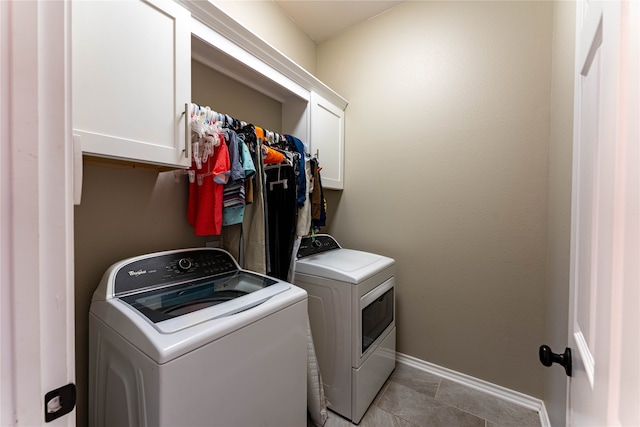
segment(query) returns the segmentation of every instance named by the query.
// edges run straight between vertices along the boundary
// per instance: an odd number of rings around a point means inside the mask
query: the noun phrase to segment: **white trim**
[[[576,322],[575,330],[577,330],[574,334],[575,341],[577,350],[580,354],[585,371],[587,375],[588,381],[593,391],[594,385],[595,363],[594,358],[591,352],[584,336]]]
[[[0,65],[0,119],[1,125],[0,174],[1,189],[0,202],[0,289],[0,366],[2,377],[0,392],[0,425],[44,426],[45,394],[75,381],[74,336],[74,293],[72,177],[70,86],[70,2],[33,1],[29,2],[2,2],[0,9],[1,58]],[[74,411],[52,422],[56,426],[75,426],[76,419]]]
[[[346,100],[310,73],[267,42],[243,26],[210,1],[175,0],[191,13],[193,18],[201,22],[229,41],[242,49],[269,67],[277,71],[291,81],[307,90],[319,93],[333,104],[344,110],[348,104]]]
[[[204,42],[210,48],[204,52],[202,45],[196,47],[192,46],[191,57],[197,61],[217,70],[264,94],[284,103],[287,97],[294,96],[309,102],[309,91],[290,79],[282,73],[255,56],[243,47],[237,45],[200,21],[192,17],[190,21],[191,35]],[[257,84],[255,72],[272,84],[262,82]],[[249,72],[251,76],[245,77],[241,74]],[[277,89],[269,90],[274,85]]]
[[[552,427],[551,424],[548,413],[544,404],[544,401],[541,401],[541,408],[539,412],[541,427]]]
[[[543,401],[528,395],[494,384],[426,361],[407,355],[400,353],[396,353],[396,362],[408,366],[415,368],[446,379],[466,386],[525,408],[539,413],[541,425],[543,427],[551,427],[550,421]]]

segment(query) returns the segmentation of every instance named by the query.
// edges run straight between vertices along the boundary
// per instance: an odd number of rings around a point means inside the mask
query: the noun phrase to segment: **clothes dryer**
[[[396,332],[395,325],[395,261],[387,257],[366,252],[342,248],[332,236],[323,234],[303,238],[297,254],[293,283],[307,291],[310,323],[325,394],[329,402],[329,408],[357,424],[395,367]]]
[[[91,426],[236,426],[306,426],[307,313],[307,293],[291,284],[241,269],[228,252],[213,248],[197,248],[148,254],[116,263],[107,270],[93,296],[89,318],[89,422]]]

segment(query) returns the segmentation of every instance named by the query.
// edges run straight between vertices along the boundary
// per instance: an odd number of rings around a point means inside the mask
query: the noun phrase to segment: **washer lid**
[[[267,299],[284,290],[276,288],[267,289],[279,281],[264,276],[244,271],[239,271],[232,274],[221,275],[201,280],[165,287],[156,288],[119,298],[144,316],[155,325],[160,332],[174,332],[186,326],[190,322],[182,320],[170,322],[170,320],[217,305],[217,310],[209,310],[207,316],[212,317],[228,316],[261,304]],[[256,292],[256,295],[249,295]]]
[[[296,261],[295,272],[299,273],[322,277],[335,280],[357,284],[390,266],[394,264],[395,260],[384,256],[361,251],[341,248],[305,257]]]

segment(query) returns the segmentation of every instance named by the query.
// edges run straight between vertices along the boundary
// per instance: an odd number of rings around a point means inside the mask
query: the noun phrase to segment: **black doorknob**
[[[572,374],[571,348],[565,348],[565,352],[563,354],[559,354],[553,353],[550,347],[546,345],[542,345],[539,349],[539,356],[541,363],[545,366],[550,367],[553,363],[557,363],[564,367],[567,376],[571,376]]]

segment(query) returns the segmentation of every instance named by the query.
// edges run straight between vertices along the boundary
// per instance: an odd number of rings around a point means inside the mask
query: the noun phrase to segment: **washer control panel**
[[[297,253],[297,258],[299,259],[331,250],[340,249],[341,247],[332,236],[325,234],[318,234],[318,235],[303,237]]]
[[[238,271],[239,267],[230,255],[225,250],[213,249],[197,249],[185,251],[176,251],[133,261],[122,266],[116,274],[114,286],[114,294],[118,296],[155,286],[188,280],[195,280],[215,275],[231,273]]]

